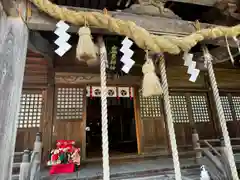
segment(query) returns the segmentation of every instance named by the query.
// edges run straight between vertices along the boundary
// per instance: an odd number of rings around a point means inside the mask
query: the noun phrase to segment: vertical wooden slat
[[[83,111],[83,117],[82,117],[83,119],[81,125],[82,123],[82,133],[81,131],[82,135],[82,143],[81,154],[83,162],[85,159],[86,161],[86,129],[87,113],[87,103],[86,90],[84,91],[83,108],[84,108]],[[85,89],[87,88],[85,87],[84,87]]]
[[[227,95],[230,106],[231,111],[233,119],[233,120],[232,122],[228,122],[227,124],[229,129],[229,124],[232,124],[232,127],[236,127],[236,128],[230,129],[234,131],[234,134],[233,132],[229,132],[230,136],[235,137],[237,137],[238,131],[237,126],[238,128],[238,122],[237,120],[235,111],[233,102],[232,95],[233,94],[229,93]]]
[[[134,116],[135,118],[136,130],[137,144],[138,154],[141,154],[143,150],[143,146],[142,139],[143,135],[142,134],[142,124],[140,118],[140,111],[138,97],[139,97],[138,88],[134,88],[134,95],[133,99],[134,103]]]
[[[54,102],[54,73],[52,60],[49,60],[48,71],[47,82],[48,80],[48,86],[46,90],[45,89],[44,104],[44,116],[42,124],[41,130],[43,134],[43,140],[42,138],[43,147],[43,151],[44,157],[46,157],[48,152],[51,148],[52,144],[52,138],[53,124],[53,120]]]
[[[28,38],[28,30],[25,24],[21,18],[10,18],[8,17],[5,23],[3,28],[9,29],[6,39],[3,46],[1,46],[0,53],[1,60],[0,63],[0,90],[1,88],[0,97],[0,112],[1,116],[0,121],[0,157],[1,161],[0,168],[0,180],[11,180],[12,165],[14,153],[17,130],[18,113],[20,106],[20,100],[22,89],[23,80],[26,57]],[[0,19],[2,19],[1,13],[0,15]],[[0,39],[2,36],[0,33]]]
[[[187,106],[189,119],[190,126],[193,128],[195,125],[195,123],[193,117],[192,104],[191,105],[190,93],[186,93],[186,100],[187,104],[186,102]]]

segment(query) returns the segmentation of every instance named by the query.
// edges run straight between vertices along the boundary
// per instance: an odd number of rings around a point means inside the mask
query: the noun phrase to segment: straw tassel
[[[99,59],[97,59],[96,50],[96,48],[92,40],[90,28],[86,26],[79,28],[78,35],[79,33],[79,39],[76,51],[76,56],[79,61],[84,61],[90,66],[94,65],[99,64]]]
[[[163,92],[162,89],[159,78],[157,76],[155,72],[155,68],[151,58],[149,58],[147,52],[146,55],[146,61],[142,68],[142,71],[144,75],[143,79],[142,88],[142,95],[145,97],[147,97],[155,95],[162,95]]]

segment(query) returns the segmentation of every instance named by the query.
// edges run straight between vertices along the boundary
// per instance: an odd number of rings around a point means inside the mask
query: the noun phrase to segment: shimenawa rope
[[[134,22],[117,19],[105,14],[97,12],[88,12],[76,11],[61,7],[52,3],[48,0],[31,0],[40,10],[57,19],[60,19],[68,22],[72,24],[80,26],[84,25],[85,17],[89,26],[94,27],[106,29],[117,34],[126,36],[132,39],[140,48],[145,49],[152,51],[156,53],[163,52],[167,52],[173,54],[179,54],[181,50],[184,51],[188,51],[200,41],[207,39],[215,38],[223,36],[230,36],[228,37],[238,36],[240,33],[240,24],[232,27],[225,27],[221,26],[210,29],[203,29],[184,37],[166,36],[158,36],[151,34],[146,30],[136,25]]]

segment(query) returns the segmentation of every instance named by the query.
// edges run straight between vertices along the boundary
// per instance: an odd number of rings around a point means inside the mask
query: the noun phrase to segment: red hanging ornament
[[[92,93],[92,86],[90,86],[90,99],[92,99],[93,98]]]
[[[131,101],[133,99],[132,94],[132,89],[133,88],[129,87],[129,96]]]
[[[116,89],[116,94],[117,100],[121,99],[119,97],[119,90],[117,86]]]

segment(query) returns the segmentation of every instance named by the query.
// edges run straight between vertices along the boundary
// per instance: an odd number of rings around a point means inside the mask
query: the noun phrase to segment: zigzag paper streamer
[[[187,73],[191,75],[189,79],[189,81],[194,82],[195,82],[200,72],[200,70],[198,69],[196,69],[196,62],[192,60],[193,58],[193,54],[186,52],[185,51],[183,56],[184,62],[184,66],[187,66],[188,68]]]
[[[123,45],[121,49],[120,50],[124,55],[122,56],[121,61],[122,63],[123,61],[124,65],[122,68],[122,72],[123,71],[126,73],[128,73],[132,67],[135,63],[136,62],[131,59],[131,58],[134,52],[129,48],[132,46],[133,42],[126,37],[121,44]]]
[[[55,53],[62,57],[72,46],[66,42],[70,39],[71,36],[66,32],[69,28],[69,25],[65,23],[65,22],[61,20],[62,21],[60,21],[56,24],[57,28],[56,29],[54,32],[55,34],[59,36],[57,40],[54,43],[59,46],[55,51]]]

